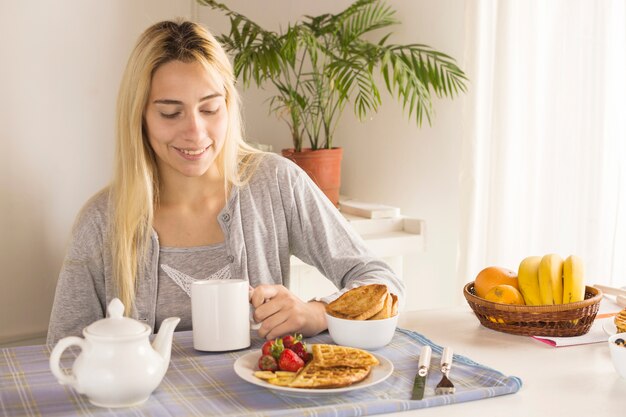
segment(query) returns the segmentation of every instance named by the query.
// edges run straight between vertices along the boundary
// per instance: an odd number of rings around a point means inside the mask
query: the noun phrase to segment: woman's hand
[[[289,334],[300,333],[306,337],[319,333],[327,328],[324,303],[315,301],[304,302],[282,285],[260,285],[252,290],[250,301],[255,309],[253,317],[256,322],[262,324],[258,331],[259,336],[269,340]]]

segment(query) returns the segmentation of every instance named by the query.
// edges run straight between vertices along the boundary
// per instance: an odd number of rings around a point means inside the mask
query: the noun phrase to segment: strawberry
[[[265,342],[262,347],[262,355],[271,355],[271,349],[274,344],[275,344],[275,340],[269,340]]]
[[[273,341],[274,342],[269,349],[270,354],[277,360],[278,360],[281,354],[285,349],[281,338],[278,338]]]
[[[294,336],[290,335],[285,336],[282,338],[284,347],[288,349],[291,349],[294,344],[300,342],[302,338],[302,334],[295,334],[293,335]]]
[[[275,358],[271,355],[267,354],[269,355],[263,355],[259,358],[258,362],[258,366],[260,370],[267,371],[274,371],[278,369],[278,365]]]
[[[305,364],[303,360],[293,351],[289,349],[285,349],[281,354],[278,362],[278,366],[280,370],[292,372],[296,372],[300,370]]]
[[[299,341],[293,345],[292,345],[290,349],[294,351],[305,363],[308,361],[309,354],[306,350],[306,346],[304,342]]]

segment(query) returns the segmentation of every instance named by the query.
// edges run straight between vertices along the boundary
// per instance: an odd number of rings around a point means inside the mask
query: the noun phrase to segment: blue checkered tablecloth
[[[98,408],[90,404],[86,398],[68,387],[59,385],[49,369],[50,347],[42,345],[0,349],[0,416],[212,416],[361,416],[423,408],[476,400],[517,392],[521,386],[520,378],[506,375],[459,355],[454,355],[454,363],[450,376],[456,388],[455,394],[434,396],[434,389],[441,376],[440,372],[430,372],[426,386],[425,399],[413,402],[410,397],[421,345],[429,344],[433,350],[431,370],[438,369],[442,348],[416,332],[398,329],[391,344],[374,352],[391,360],[395,368],[393,374],[383,382],[367,388],[334,395],[298,396],[284,395],[276,391],[249,383],[238,377],[233,370],[235,360],[250,350],[225,353],[205,353],[194,350],[191,331],[175,333],[170,366],[164,379],[146,403],[136,407],[117,409]],[[329,335],[324,333],[315,337],[306,339],[307,343],[332,343]],[[72,352],[65,352],[62,363],[67,368],[74,359]],[[259,349],[264,341],[254,337],[251,349]]]

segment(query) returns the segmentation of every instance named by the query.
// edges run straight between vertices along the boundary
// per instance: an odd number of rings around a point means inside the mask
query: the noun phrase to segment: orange
[[[486,268],[479,272],[474,282],[474,286],[475,292],[478,297],[484,298],[488,291],[493,287],[500,284],[509,285],[513,287],[519,291],[517,273],[504,267],[491,266]]]
[[[484,298],[489,301],[498,303],[509,304],[524,305],[525,303],[522,295],[520,291],[512,286],[504,284],[500,284],[493,287],[488,291]]]

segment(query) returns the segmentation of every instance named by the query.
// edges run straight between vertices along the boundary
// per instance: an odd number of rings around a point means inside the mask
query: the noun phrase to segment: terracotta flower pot
[[[342,148],[312,150],[308,147],[297,153],[293,148],[282,150],[282,155],[293,161],[304,170],[315,183],[319,187],[335,206],[339,206],[339,194],[341,174],[341,170]]]

